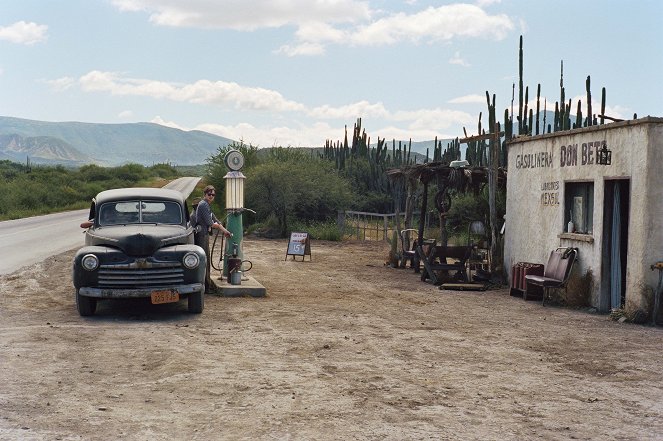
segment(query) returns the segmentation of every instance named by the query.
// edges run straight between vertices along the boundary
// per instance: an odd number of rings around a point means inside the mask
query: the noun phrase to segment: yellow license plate
[[[151,304],[157,304],[170,303],[179,301],[179,295],[178,291],[174,290],[160,290],[151,292]]]

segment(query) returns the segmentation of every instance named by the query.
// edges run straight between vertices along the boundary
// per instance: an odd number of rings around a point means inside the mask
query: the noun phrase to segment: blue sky
[[[524,37],[524,82],[533,101],[538,83],[551,111],[559,97],[560,61],[564,62],[565,97],[585,102],[585,78],[591,76],[594,112],[599,110],[602,86],[607,89],[607,115],[620,118],[663,116],[663,3],[659,0],[550,1],[516,0],[459,2],[412,0],[5,0],[0,3],[0,115],[47,121],[75,121],[105,123],[153,122],[186,130],[198,129],[260,146],[322,146],[326,139],[342,140],[345,125],[351,127],[359,116],[371,138],[426,140],[463,136],[463,127],[476,134],[479,111],[487,124],[485,93],[496,94],[498,115],[511,106],[512,86],[516,85],[515,109],[517,113],[519,36]]]

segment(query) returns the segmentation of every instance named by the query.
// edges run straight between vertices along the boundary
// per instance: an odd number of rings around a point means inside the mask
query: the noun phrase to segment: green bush
[[[289,230],[289,223],[296,219],[302,221],[324,221],[328,219],[335,219],[338,210],[346,208],[351,203],[352,195],[349,184],[327,162],[317,159],[292,156],[284,160],[271,159],[252,168],[245,181],[245,205],[257,211],[256,218],[259,222],[273,215],[277,219],[281,235],[285,236]]]
[[[146,185],[149,179],[157,174],[172,177],[176,169],[159,164],[148,169],[140,165],[130,164],[113,168],[105,168],[94,165],[87,165],[74,170],[60,166],[29,166],[0,160],[0,219],[12,219],[64,210],[88,207],[91,200],[97,193],[107,189]]]
[[[446,224],[449,235],[466,241],[468,225],[471,221],[478,220],[483,222],[490,231],[489,221],[490,215],[488,197],[488,190],[487,185],[480,194],[476,195],[472,193],[465,193],[455,194],[452,200],[452,205],[447,217],[447,222]],[[498,192],[496,199],[498,229],[502,224],[502,220],[506,210],[506,192],[503,190]]]
[[[291,224],[290,232],[296,231],[297,232],[305,232],[309,233],[310,238],[318,240],[338,241],[342,241],[342,234],[336,221],[329,220],[327,221],[314,221],[306,222],[296,221]]]

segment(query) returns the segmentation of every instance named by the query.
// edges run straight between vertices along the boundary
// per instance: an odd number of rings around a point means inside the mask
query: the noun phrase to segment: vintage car
[[[85,235],[85,246],[76,253],[73,263],[73,282],[76,292],[76,306],[81,317],[95,314],[98,299],[150,297],[152,304],[176,302],[183,298],[187,299],[189,313],[202,313],[204,306],[206,256],[202,248],[194,244],[194,230],[189,224],[189,215],[185,198],[180,192],[166,189],[144,188],[126,188],[103,191],[93,199],[88,222],[80,225],[87,228]]]

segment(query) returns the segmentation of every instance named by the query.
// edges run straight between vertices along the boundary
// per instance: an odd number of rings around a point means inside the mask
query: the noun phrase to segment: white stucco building
[[[652,294],[658,282],[658,272],[650,270],[650,265],[663,259],[663,118],[646,117],[639,119],[594,126],[549,134],[512,139],[508,144],[507,216],[505,232],[505,267],[509,269],[516,262],[545,263],[551,251],[559,246],[579,248],[579,258],[571,277],[586,283],[570,283],[568,289],[585,289],[589,303],[605,313],[613,308],[625,307],[627,311],[641,310],[650,315],[652,308]],[[603,165],[597,163],[598,151],[605,145],[611,152],[611,164]],[[569,220],[573,223],[573,232],[568,232]]]

